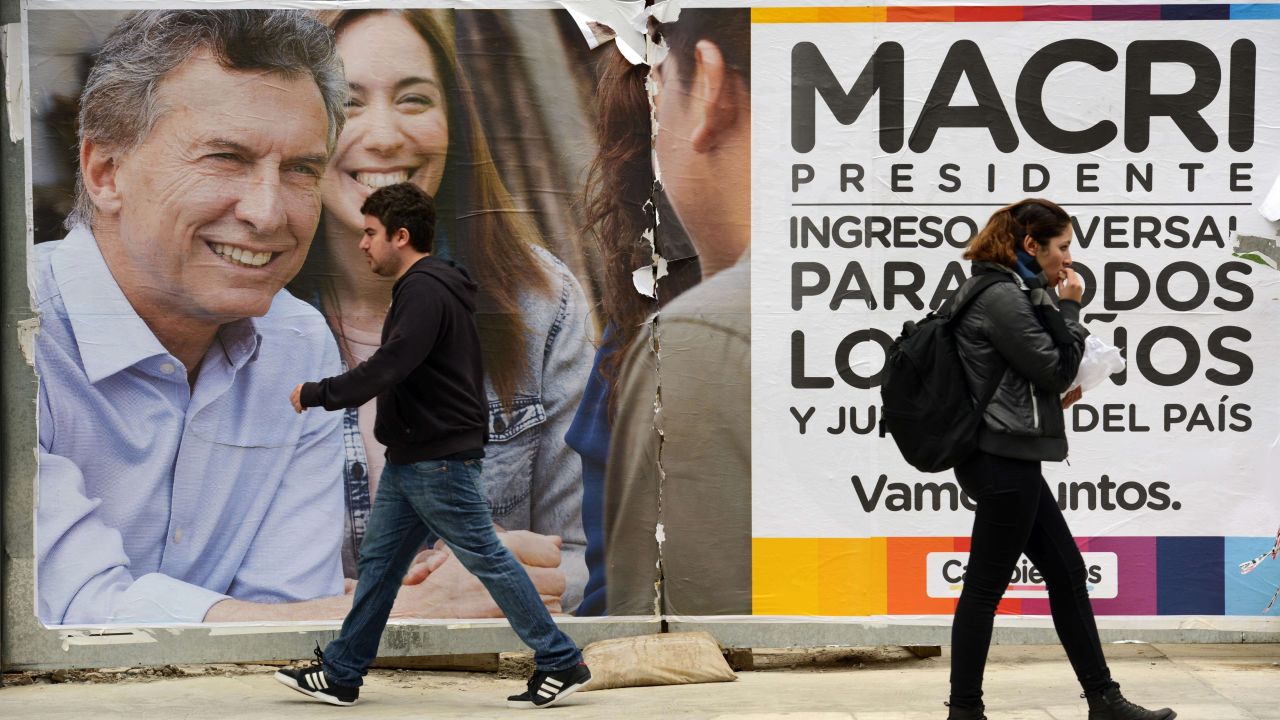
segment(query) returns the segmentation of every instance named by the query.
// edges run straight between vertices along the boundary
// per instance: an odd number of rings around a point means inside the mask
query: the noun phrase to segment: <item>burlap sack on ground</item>
[[[706,632],[687,632],[639,636],[605,640],[588,645],[583,652],[592,674],[592,679],[582,690],[599,690],[615,688],[733,681],[738,678],[723,657],[719,644],[711,634]]]

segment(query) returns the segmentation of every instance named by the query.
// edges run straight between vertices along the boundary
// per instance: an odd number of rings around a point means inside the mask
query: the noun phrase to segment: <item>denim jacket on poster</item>
[[[522,300],[529,336],[525,347],[531,373],[517,389],[511,413],[504,412],[487,376],[485,384],[489,410],[489,442],[485,447],[481,485],[496,523],[506,530],[525,530],[563,538],[561,566],[566,576],[566,590],[562,598],[563,611],[572,612],[581,601],[587,580],[585,557],[586,540],[582,520],[582,459],[564,442],[591,369],[594,350],[587,329],[587,304],[581,287],[565,265],[546,250],[535,248],[537,256],[552,280],[549,295],[525,293]],[[371,507],[365,450],[358,425],[358,409],[344,410],[346,529],[342,552],[345,577],[356,578],[356,559]]]

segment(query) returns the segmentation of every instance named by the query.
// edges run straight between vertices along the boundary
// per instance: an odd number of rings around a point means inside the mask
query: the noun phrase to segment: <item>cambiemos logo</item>
[[[927,595],[934,598],[959,598],[962,589],[969,553],[959,552],[933,552],[926,555]],[[1116,554],[1111,552],[1083,552],[1087,575],[1086,581],[1090,597],[1096,599],[1110,599],[1118,596],[1118,562]],[[1026,557],[1021,556],[1014,570],[1004,597],[1015,598],[1048,598],[1048,593],[1042,576]]]

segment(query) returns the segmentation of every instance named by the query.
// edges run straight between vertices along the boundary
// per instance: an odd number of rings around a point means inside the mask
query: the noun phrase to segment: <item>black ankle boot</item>
[[[965,708],[953,706],[949,703],[945,703],[949,706],[949,712],[947,720],[987,720],[984,711],[984,707],[980,706],[976,708]]]
[[[1172,720],[1177,716],[1173,710],[1166,708],[1153,711],[1134,704],[1124,698],[1118,685],[1114,684],[1106,690],[1083,694],[1087,701],[1089,709],[1088,720]]]

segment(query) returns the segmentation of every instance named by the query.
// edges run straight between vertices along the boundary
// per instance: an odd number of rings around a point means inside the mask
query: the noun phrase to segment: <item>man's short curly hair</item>
[[[411,246],[418,252],[432,253],[436,220],[435,204],[432,197],[412,183],[404,182],[377,189],[365,200],[360,209],[362,214],[375,216],[385,228],[388,238],[402,227],[409,232]]]

